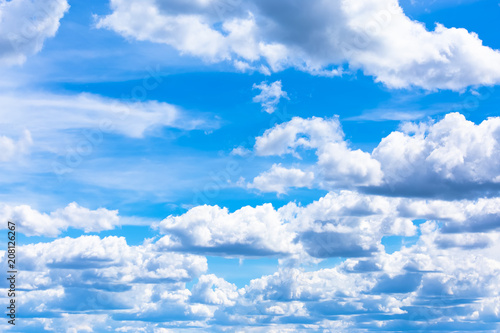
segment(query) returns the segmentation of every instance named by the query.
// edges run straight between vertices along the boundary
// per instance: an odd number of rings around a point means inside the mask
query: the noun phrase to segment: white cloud
[[[202,115],[194,116],[189,112],[168,103],[151,100],[145,101],[131,101],[108,98],[93,94],[83,93],[72,95],[60,95],[49,93],[43,94],[28,92],[11,91],[5,94],[0,94],[0,132],[6,136],[0,136],[0,148],[4,148],[0,161],[13,159],[29,152],[55,154],[65,158],[65,163],[50,161],[44,161],[43,165],[53,165],[53,170],[60,174],[66,173],[72,166],[80,164],[81,160],[95,152],[103,142],[106,134],[113,133],[132,138],[142,138],[153,135],[159,135],[162,128],[173,128],[185,130],[208,129],[213,129],[217,127],[217,121],[211,120]],[[24,137],[16,143],[10,138],[18,136],[24,132]]]
[[[12,1],[0,1],[0,30],[2,34],[0,38],[0,61],[5,65],[20,64],[26,61],[27,56],[37,53],[42,49],[44,41],[48,38],[54,37],[59,27],[61,19],[69,8],[69,6],[66,0],[12,0]]]
[[[262,156],[291,154],[299,158],[298,148],[314,149],[318,157],[316,177],[321,187],[332,189],[349,186],[377,185],[381,182],[382,174],[380,163],[371,157],[369,153],[350,149],[344,139],[344,134],[338,119],[326,119],[314,117],[306,119],[296,117],[288,122],[279,124],[268,130],[261,136],[256,138],[255,149],[256,154]],[[283,192],[288,185],[289,180],[283,177],[275,177],[273,186],[268,186],[266,190],[279,189]],[[274,170],[270,170],[255,178],[259,180],[266,175],[275,175]],[[302,187],[309,187],[313,181],[302,182]],[[295,168],[295,173],[304,172]],[[272,177],[264,177],[269,181]],[[300,182],[293,186],[299,187]]]
[[[30,147],[33,143],[31,136],[31,134],[28,130],[24,130],[23,136],[16,141],[6,136],[0,136],[0,162],[8,162],[14,160],[19,157],[28,153]]]
[[[254,207],[244,207],[230,214],[228,209],[215,206],[197,206],[181,216],[169,216],[159,224],[161,232],[171,234],[174,238],[167,236],[158,242],[158,246],[171,250],[177,250],[225,255],[244,256],[276,255],[296,252],[297,245],[293,243],[294,235],[282,222],[279,211],[274,210],[271,204]]]
[[[193,326],[200,327],[244,327],[265,328],[271,323],[276,331],[297,330],[311,324],[317,329],[331,329],[331,318],[342,316],[342,328],[349,332],[358,327],[362,316],[364,329],[394,329],[397,322],[401,331],[413,324],[420,330],[436,328],[453,317],[453,330],[460,330],[464,322],[496,322],[499,318],[496,309],[500,271],[499,232],[472,232],[448,233],[445,223],[467,221],[472,225],[476,216],[495,213],[499,210],[498,198],[453,202],[391,198],[344,191],[339,193],[331,193],[307,206],[301,207],[291,203],[275,211],[269,204],[255,208],[245,207],[233,213],[217,207],[200,206],[179,217],[169,217],[160,224],[161,230],[176,236],[179,242],[167,242],[166,236],[157,242],[138,246],[127,246],[125,238],[88,236],[72,239],[67,237],[48,243],[25,245],[18,249],[24,277],[19,287],[25,290],[18,299],[27,318],[22,325],[35,325],[29,317],[52,318],[47,327],[73,327],[70,319],[79,320],[80,328],[87,326],[97,332],[103,331],[98,327],[118,328],[122,331],[135,331],[142,327],[146,333],[159,329],[150,323],[163,323],[176,329]],[[196,251],[206,245],[214,255],[235,244],[249,244],[241,253],[257,255],[248,248],[254,246],[260,250],[274,246],[273,251],[300,251],[300,245],[293,248],[282,242],[301,245],[312,255],[321,257],[332,256],[352,257],[332,267],[320,269],[301,269],[300,261],[291,266],[284,264],[274,273],[252,280],[242,289],[214,274],[202,275],[207,269],[207,260],[199,256],[162,250],[170,248],[179,251],[180,242],[184,242],[186,251]],[[409,220],[408,215],[441,221],[443,226],[431,221],[421,224],[418,242],[391,254],[384,253],[381,243],[382,235],[416,236],[417,227]],[[101,325],[93,326],[89,316],[101,314],[104,309],[110,316],[97,318]],[[70,318],[64,322],[52,316],[59,311],[72,313]],[[184,283],[197,277],[197,281],[189,291]],[[307,239],[313,232],[316,238]]]
[[[275,72],[291,67],[319,75],[342,75],[342,68],[332,70],[331,66],[341,66],[346,60],[352,70],[361,69],[368,75],[373,75],[376,80],[392,88],[416,86],[426,89],[448,89],[459,90],[472,85],[491,85],[500,82],[500,53],[484,45],[477,35],[462,28],[447,28],[439,24],[430,32],[422,23],[412,20],[405,15],[397,0],[362,0],[349,2],[321,0],[312,4],[294,0],[278,5],[263,1],[248,1],[229,6],[222,11],[218,9],[219,0],[195,1],[188,3],[170,2],[111,0],[112,13],[98,19],[96,26],[113,30],[126,37],[170,45],[180,52],[200,57],[209,61],[233,60],[240,70],[264,65]]]
[[[265,156],[290,154],[300,159],[299,148],[315,150],[318,160],[316,166],[317,170],[313,169],[318,184],[325,189],[351,188],[356,187],[380,193],[390,193],[394,195],[417,196],[440,196],[450,198],[496,194],[500,189],[500,161],[496,158],[500,153],[500,117],[490,117],[478,125],[466,120],[464,116],[458,113],[449,113],[439,122],[422,124],[408,123],[402,125],[401,130],[393,132],[383,139],[371,153],[350,149],[347,142],[343,140],[343,133],[338,120],[315,118],[304,119],[296,118],[267,130],[262,136],[256,138],[255,151],[257,155]]]
[[[239,295],[236,286],[213,274],[205,275],[200,276],[197,283],[193,287],[191,291],[192,292],[191,301],[197,303],[211,304],[229,306],[234,305],[236,299]]]
[[[272,113],[276,111],[276,108],[282,98],[288,99],[288,96],[286,92],[282,90],[282,85],[281,81],[276,81],[269,84],[265,81],[258,84],[260,85],[254,84],[252,89],[258,89],[262,91],[253,98],[253,102],[261,104],[263,110],[268,113]]]
[[[150,130],[160,127],[172,127],[184,129],[192,129],[205,125],[203,120],[188,119],[178,107],[164,102],[150,101],[143,102],[137,101],[130,102],[108,98],[86,93],[81,93],[77,95],[31,94],[22,96],[14,94],[0,96],[0,103],[5,107],[2,108],[0,125],[4,127],[8,126],[15,127],[23,126],[30,130],[34,136],[41,132],[45,133],[49,132],[74,129],[97,129],[103,132],[112,132],[135,138],[141,138]]]
[[[243,157],[247,156],[252,153],[251,152],[250,150],[240,146],[239,146],[235,148],[230,152],[230,155],[236,156],[240,156]]]
[[[31,272],[43,273],[32,284],[31,288],[37,288],[36,283],[46,286],[51,284],[66,286],[74,286],[78,283],[84,285],[91,282],[81,278],[81,274],[98,279],[99,283],[93,285],[112,288],[118,284],[141,283],[149,283],[153,281],[187,281],[207,270],[206,259],[199,256],[174,253],[164,253],[156,251],[153,244],[142,246],[128,246],[125,238],[112,236],[101,238],[97,236],[82,236],[78,238],[61,238],[49,243],[42,243],[23,245],[20,253],[25,269]],[[54,281],[54,279],[64,279],[64,274],[67,269],[74,271],[66,281]],[[41,279],[44,275],[48,280]],[[54,274],[49,274],[50,270]],[[60,274],[55,274],[58,270]]]
[[[82,207],[73,202],[63,209],[59,209],[49,214],[41,213],[26,205],[13,206],[5,204],[0,204],[0,215],[4,221],[14,221],[19,227],[19,231],[28,236],[37,235],[41,235],[54,237],[58,235],[69,228],[81,229],[87,232],[96,232],[114,229],[120,222],[118,215],[118,211],[101,208],[94,210]]]
[[[199,276],[207,270],[207,260],[203,257],[187,254],[158,252],[153,244],[138,246],[128,246],[125,238],[112,236],[103,238],[96,236],[84,236],[76,238],[61,238],[49,243],[23,245],[18,248],[19,268],[23,273],[23,279],[18,281],[18,287],[23,289],[17,300],[27,318],[58,318],[54,314],[67,313],[83,316],[107,313],[101,324],[124,326],[122,320],[116,317],[123,316],[148,321],[156,316],[166,318],[184,320],[192,318],[202,318],[207,314],[201,314],[200,310],[189,304],[190,291],[184,288],[186,283]],[[70,325],[58,321],[46,322],[47,326]],[[223,280],[218,280],[221,289],[227,287]],[[85,318],[80,318],[79,323],[83,325]],[[30,323],[23,323],[19,325],[29,327]],[[94,327],[95,331],[100,332],[100,328]]]
[[[339,143],[328,143],[318,149],[317,153],[318,157],[318,165],[324,182],[323,186],[333,188],[340,185],[345,186],[351,186],[354,184],[361,186],[370,185],[380,185],[382,178],[381,166],[379,162],[371,157],[369,153],[364,152],[359,149],[355,150],[351,150],[344,141]]]
[[[440,240],[442,247],[456,247],[460,239],[452,235],[464,234],[464,247],[482,246],[489,247],[496,238],[485,238],[484,233],[500,230],[497,219],[500,215],[500,205],[497,198],[488,199],[451,201],[414,199],[368,195],[351,191],[341,191],[337,193],[332,192],[306,206],[302,206],[290,203],[276,210],[270,204],[254,207],[244,207],[230,214],[226,208],[214,206],[198,206],[179,216],[169,216],[159,224],[161,232],[167,234],[156,243],[157,248],[173,251],[191,252],[225,256],[255,257],[275,255],[284,258],[300,258],[304,260],[308,258],[349,257],[370,257],[384,251],[380,240],[385,236],[415,237],[417,228],[412,221],[416,219],[433,220],[438,221],[442,224]]]
[[[381,163],[384,176],[384,182],[398,192],[420,193],[424,195],[451,192],[459,188],[479,189],[483,186],[494,190],[499,187],[500,173],[500,163],[496,157],[500,152],[500,138],[497,134],[500,130],[500,118],[496,117],[489,118],[478,125],[466,120],[463,115],[452,112],[436,123],[417,127],[411,124],[404,126],[402,131],[394,132],[382,140],[371,155]]]
[[[289,188],[298,187],[296,188],[305,187],[311,188],[314,178],[313,172],[305,172],[299,169],[292,168],[288,169],[283,167],[279,164],[274,164],[269,171],[264,172],[254,178],[253,182],[248,184],[248,188],[255,188],[263,192],[275,192],[279,194],[286,193]]]
[[[339,122],[337,118],[330,119],[326,119],[315,117],[305,119],[298,117],[294,117],[288,122],[274,126],[273,128],[266,130],[264,134],[256,139],[255,148],[256,155],[265,156],[292,154],[295,156],[299,156],[295,149],[299,148],[304,148],[309,149],[318,148],[328,142],[342,142],[344,136]]]

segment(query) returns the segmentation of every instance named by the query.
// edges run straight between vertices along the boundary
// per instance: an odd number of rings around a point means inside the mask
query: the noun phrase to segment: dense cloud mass
[[[311,118],[307,119],[295,118],[288,122],[274,126],[256,139],[255,148],[256,154],[266,156],[290,154],[299,158],[300,149],[314,149],[318,158],[315,168],[308,167],[308,172],[315,172],[316,187],[331,189],[356,186],[359,190],[374,193],[406,196],[429,197],[473,197],[478,193],[494,196],[500,188],[500,163],[497,157],[500,152],[500,117],[491,117],[477,125],[457,113],[449,113],[440,121],[420,124],[408,123],[402,125],[401,130],[393,132],[383,139],[371,153],[351,149],[345,140],[339,121],[335,119]],[[253,186],[269,192],[270,187],[259,186],[255,182],[274,170],[270,170],[255,178]],[[274,184],[274,191],[280,193],[287,183],[294,185],[294,181],[284,180],[282,185]],[[300,176],[300,169],[296,169],[295,175]],[[305,185],[311,187],[311,181]],[[276,176],[275,181],[281,179]]]
[[[153,242],[149,241],[139,246],[129,246],[122,237],[85,236],[74,239],[67,237],[48,243],[24,245],[19,250],[24,276],[22,286],[25,290],[20,300],[27,317],[22,324],[28,333],[43,321],[51,327],[76,327],[84,324],[98,333],[108,330],[160,332],[164,329],[188,329],[194,326],[211,330],[237,325],[248,330],[332,330],[344,332],[355,330],[399,330],[411,327],[418,330],[459,330],[469,328],[472,321],[484,330],[493,330],[498,320],[500,261],[497,248],[500,234],[495,228],[485,233],[482,221],[500,213],[498,198],[451,202],[364,195],[354,192],[345,191],[338,194],[331,193],[305,207],[289,204],[277,210],[268,205],[253,208],[245,207],[233,213],[219,207],[199,206],[180,216],[170,216],[159,224],[160,231],[169,234]],[[278,256],[283,260],[277,272],[252,280],[242,289],[214,274],[204,274],[207,270],[207,259],[194,253],[225,256],[229,254],[244,257]],[[297,260],[309,258],[344,257],[343,261],[331,268],[304,270]],[[417,240],[392,253],[386,252],[382,243],[383,237],[392,235]],[[54,311],[70,312],[66,317],[54,316]],[[460,320],[450,322],[450,316],[460,316]],[[413,223],[412,219],[428,220],[420,224]],[[186,283],[196,281],[189,288]],[[99,318],[105,308],[107,314]]]
[[[341,75],[343,62],[347,62],[352,70],[361,69],[365,74],[374,76],[375,80],[393,88],[416,86],[426,89],[446,89],[459,90],[471,85],[486,85],[497,84],[500,80],[500,52],[484,45],[477,35],[462,28],[446,27],[438,23],[431,32],[423,24],[407,17],[396,0],[329,1],[325,0],[313,1],[297,0],[282,2],[258,0],[247,1],[227,0],[190,1],[186,2],[153,0],[139,1],[111,0],[112,13],[99,19],[96,26],[113,30],[125,37],[145,41],[167,44],[183,53],[200,57],[209,61],[232,61],[239,70],[259,70],[265,73],[275,72],[292,67],[315,74],[331,76]]]

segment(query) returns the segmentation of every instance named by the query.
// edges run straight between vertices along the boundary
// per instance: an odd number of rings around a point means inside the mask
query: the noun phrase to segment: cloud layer
[[[180,216],[170,216],[159,224],[160,231],[169,234],[155,242],[150,240],[139,246],[129,246],[122,237],[83,236],[78,238],[61,238],[49,243],[24,245],[18,249],[23,272],[22,293],[19,299],[25,317],[20,324],[26,332],[75,329],[76,330],[165,332],[193,328],[211,331],[237,326],[247,331],[332,330],[342,332],[372,330],[465,330],[470,329],[495,330],[499,318],[497,309],[500,260],[498,249],[500,234],[496,228],[484,230],[481,223],[483,217],[499,216],[497,198],[472,201],[434,201],[371,196],[346,191],[337,194],[331,193],[303,208],[291,203],[275,211],[270,205],[243,208],[233,213],[219,207],[199,206]],[[282,258],[280,267],[274,273],[254,279],[241,288],[214,274],[207,274],[207,260],[191,252],[225,256],[229,254],[256,257],[276,255]],[[306,261],[286,260],[295,258],[298,250],[317,258],[340,256],[348,258],[322,269],[303,269]],[[390,254],[384,251],[383,235],[399,235],[415,241]],[[416,226],[410,217],[429,220]],[[468,228],[450,229],[452,225]]]

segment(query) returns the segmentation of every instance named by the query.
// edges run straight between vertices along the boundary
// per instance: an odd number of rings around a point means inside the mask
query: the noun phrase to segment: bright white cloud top
[[[498,332],[500,328],[500,191],[500,40],[496,28],[500,7],[496,2],[376,0],[165,0],[55,1],[0,0],[0,232],[7,236],[7,220],[16,223],[16,326],[0,320],[1,332],[373,332],[427,331],[432,332]],[[0,268],[6,273],[9,255],[7,237],[0,237]],[[10,304],[10,281],[3,277],[0,284],[0,306]]]

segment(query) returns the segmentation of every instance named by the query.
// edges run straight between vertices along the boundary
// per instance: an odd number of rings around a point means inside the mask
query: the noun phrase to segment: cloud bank
[[[259,0],[233,2],[217,0],[180,2],[176,1],[139,1],[111,0],[112,13],[97,20],[97,27],[110,29],[127,38],[169,45],[181,53],[199,57],[211,62],[233,61],[240,70],[256,69],[265,73],[276,72],[291,67],[314,74],[331,76],[342,75],[344,64],[352,71],[359,69],[391,88],[419,87],[430,90],[441,89],[461,90],[468,86],[481,85],[493,85],[500,82],[500,52],[484,45],[478,35],[463,28],[447,27],[437,23],[433,30],[429,30],[421,23],[407,17],[397,0],[313,1],[296,0],[279,3]]]

